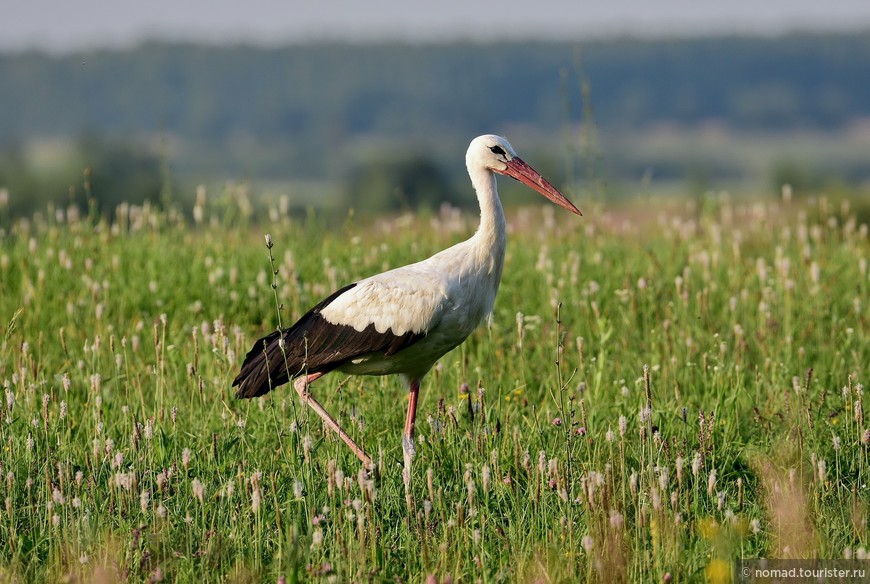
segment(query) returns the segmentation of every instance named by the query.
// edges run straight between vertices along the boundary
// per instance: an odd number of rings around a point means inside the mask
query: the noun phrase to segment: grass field
[[[822,200],[737,202],[715,195],[693,203],[640,202],[620,208],[584,205],[584,219],[542,208],[510,212],[508,257],[494,319],[436,366],[424,382],[418,418],[418,442],[410,484],[403,483],[401,439],[406,395],[400,379],[327,376],[312,389],[378,460],[377,473],[365,474],[354,456],[285,387],[258,401],[236,401],[229,386],[251,341],[279,324],[264,233],[274,239],[281,319],[287,323],[334,288],[363,276],[424,257],[471,234],[476,217],[444,215],[327,229],[318,219],[292,220],[275,208],[256,226],[233,201],[201,201],[192,218],[147,208],[121,208],[113,223],[55,209],[26,221],[0,216],[0,386],[0,581],[126,581],[545,582],[729,582],[734,558],[865,558],[868,554],[870,424],[862,402],[870,358],[868,229],[845,203]]]

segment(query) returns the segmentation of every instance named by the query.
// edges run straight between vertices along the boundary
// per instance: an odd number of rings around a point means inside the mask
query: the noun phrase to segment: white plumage
[[[372,375],[402,374],[409,381],[410,395],[403,443],[408,466],[413,450],[413,428],[420,381],[440,357],[462,343],[492,311],[502,272],[505,252],[505,219],[496,188],[496,173],[510,176],[533,188],[558,205],[580,216],[580,211],[549,183],[518,157],[504,137],[485,135],[472,140],[466,155],[466,163],[481,209],[481,225],[472,237],[423,261],[369,277],[338,291],[314,307],[289,329],[273,333],[255,343],[233,385],[239,386],[238,397],[253,397],[267,393],[274,387],[295,378],[294,387],[300,395],[353,450],[364,463],[371,464],[370,459],[308,392],[308,385],[329,371],[338,370],[349,374]]]

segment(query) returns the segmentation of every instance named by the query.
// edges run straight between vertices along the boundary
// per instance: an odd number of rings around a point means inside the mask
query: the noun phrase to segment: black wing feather
[[[409,331],[402,335],[395,335],[389,330],[379,334],[372,324],[361,332],[348,325],[339,325],[328,322],[320,312],[339,296],[354,287],[355,283],[338,290],[312,308],[291,327],[283,332],[275,331],[257,341],[247,355],[239,373],[232,385],[239,388],[236,394],[238,398],[251,398],[264,395],[276,387],[305,373],[326,373],[359,356],[375,352],[382,352],[386,355],[392,355],[413,344],[426,335]],[[279,343],[282,336],[284,340],[283,351]]]

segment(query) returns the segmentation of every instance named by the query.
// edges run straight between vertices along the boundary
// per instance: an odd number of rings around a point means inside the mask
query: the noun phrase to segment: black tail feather
[[[285,372],[283,381],[280,381],[282,366],[284,361],[279,341],[281,334],[278,330],[258,340],[247,354],[244,362],[238,375],[231,386],[239,388],[236,394],[237,398],[252,398],[264,395],[280,384],[285,383],[288,379]]]
[[[268,393],[273,389],[300,375],[310,366],[309,373],[330,371],[338,364],[317,368],[308,360],[308,330],[315,321],[320,320],[319,311],[337,297],[356,285],[352,284],[338,290],[312,308],[291,327],[283,332],[275,331],[255,342],[252,348],[248,353],[238,375],[233,382],[232,387],[239,387],[236,398],[250,398],[259,397]],[[283,350],[280,343],[282,335],[285,340]]]

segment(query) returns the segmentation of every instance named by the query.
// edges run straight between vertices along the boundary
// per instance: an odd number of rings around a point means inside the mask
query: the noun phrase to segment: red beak
[[[506,162],[507,168],[503,170],[493,169],[496,172],[509,176],[534,189],[545,197],[561,207],[577,215],[582,216],[581,211],[572,203],[557,189],[545,179],[535,170],[517,156]]]

